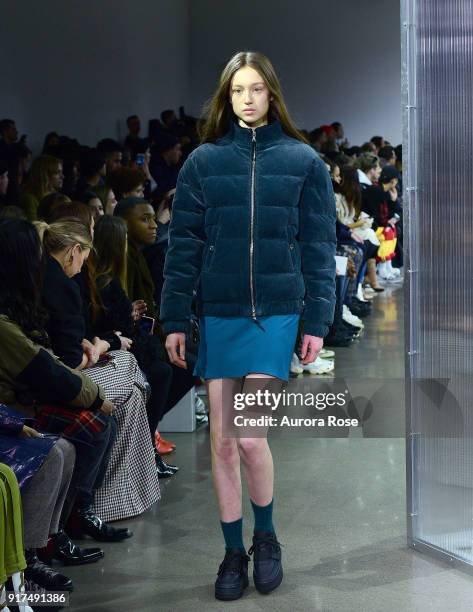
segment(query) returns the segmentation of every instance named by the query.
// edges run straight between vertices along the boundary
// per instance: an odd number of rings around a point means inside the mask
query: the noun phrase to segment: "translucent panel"
[[[408,486],[409,536],[413,544],[473,566],[473,446],[472,442],[473,400],[473,143],[473,0],[405,0],[403,7],[403,80],[406,236],[409,285],[406,305],[408,318],[406,374],[411,383],[408,395]],[[430,379],[430,383],[420,383],[420,379]]]

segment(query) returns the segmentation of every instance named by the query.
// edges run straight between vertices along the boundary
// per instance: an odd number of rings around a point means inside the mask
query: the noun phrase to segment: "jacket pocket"
[[[218,237],[220,230],[220,226],[218,226],[212,236],[207,242],[205,255],[203,268],[207,271],[211,269],[212,263],[215,255]]]

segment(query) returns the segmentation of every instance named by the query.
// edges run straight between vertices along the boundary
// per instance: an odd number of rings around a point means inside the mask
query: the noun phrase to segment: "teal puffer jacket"
[[[195,149],[188,158],[179,173],[169,232],[169,244],[164,267],[164,282],[161,300],[160,319],[165,333],[188,331],[193,298],[195,289],[197,315],[258,317],[269,315],[301,313],[304,333],[324,337],[333,320],[335,295],[336,207],[330,176],[323,162],[311,147],[285,134],[280,121],[253,129],[243,128],[233,121],[229,133],[214,144],[206,143]]]

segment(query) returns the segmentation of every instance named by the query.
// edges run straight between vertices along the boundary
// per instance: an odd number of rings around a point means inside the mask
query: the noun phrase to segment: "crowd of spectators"
[[[67,565],[95,562],[104,556],[100,547],[81,548],[71,540],[86,534],[98,541],[121,541],[133,535],[126,527],[114,527],[110,522],[141,514],[160,498],[158,478],[171,478],[179,469],[162,459],[176,448],[159,434],[159,422],[199,380],[192,375],[195,356],[190,342],[186,370],[169,363],[159,322],[159,309],[169,225],[178,172],[190,152],[198,145],[198,120],[187,116],[181,106],[178,116],[169,109],[150,122],[145,137],[137,114],[126,118],[128,133],[123,143],[105,137],[94,147],[81,145],[76,139],[53,132],[47,134],[41,154],[33,158],[24,138],[19,139],[15,120],[0,120],[0,404],[0,461],[14,467],[24,505],[24,551],[19,551],[18,569],[24,569],[29,587],[72,591],[72,580],[51,566],[53,558]],[[295,346],[291,374],[324,374],[334,369],[334,347],[347,347],[361,337],[365,318],[371,314],[373,297],[384,291],[387,283],[398,283],[402,266],[402,150],[377,136],[360,146],[349,146],[340,122],[303,133],[325,162],[333,182],[337,211],[337,298],[335,318],[321,354],[312,364],[300,365]]]

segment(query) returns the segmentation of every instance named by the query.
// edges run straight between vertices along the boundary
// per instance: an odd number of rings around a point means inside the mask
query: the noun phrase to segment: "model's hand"
[[[187,364],[185,360],[185,350],[186,336],[184,332],[176,332],[168,335],[166,339],[165,346],[171,363],[176,365],[182,368],[187,369]]]
[[[323,338],[310,335],[304,333],[302,341],[302,345],[300,357],[300,362],[305,365],[313,362],[317,357],[323,346]]]

